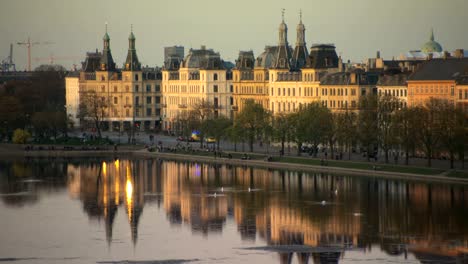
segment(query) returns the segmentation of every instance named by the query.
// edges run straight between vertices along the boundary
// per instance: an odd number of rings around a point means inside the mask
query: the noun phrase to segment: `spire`
[[[295,48],[293,52],[293,64],[292,66],[295,70],[303,68],[305,66],[308,55],[308,53],[305,40],[305,28],[302,22],[302,10],[300,10],[299,14],[300,18],[299,24],[297,26],[296,34],[297,32],[296,44]]]
[[[141,70],[141,64],[139,63],[136,51],[135,41],[136,39],[133,33],[133,25],[131,25],[131,32],[128,39],[129,41],[129,45],[128,52],[125,64],[124,65],[124,69],[128,71],[137,71]]]
[[[300,10],[300,21],[298,25],[297,26],[297,35],[296,46],[306,45],[305,44],[305,28],[302,22],[302,10]]]
[[[284,21],[284,14],[285,10],[283,7],[282,12],[282,21],[279,27],[279,40],[275,63],[275,68],[280,69],[290,69],[291,65],[291,52],[287,39],[287,26]]]
[[[433,28],[431,28],[431,32],[430,39],[432,41],[434,41],[434,33]]]
[[[107,31],[107,21],[105,24],[105,34],[103,38],[103,50],[100,62],[101,65],[100,70],[105,71],[110,71],[115,70],[115,64],[112,57],[110,47],[110,38]]]
[[[288,45],[287,42],[287,26],[284,21],[284,14],[285,10],[283,7],[282,12],[282,21],[279,27],[279,46]]]

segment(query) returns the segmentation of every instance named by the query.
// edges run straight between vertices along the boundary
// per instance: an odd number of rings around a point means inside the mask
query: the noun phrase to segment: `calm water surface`
[[[0,162],[0,262],[27,263],[119,263],[128,260],[144,263],[430,263],[468,263],[468,186],[448,185],[313,173],[294,172],[241,167],[149,160],[64,161],[49,160]]]

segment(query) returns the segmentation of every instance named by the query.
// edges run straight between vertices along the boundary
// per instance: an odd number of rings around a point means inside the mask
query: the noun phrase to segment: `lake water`
[[[30,161],[0,162],[0,262],[27,263],[317,263],[468,263],[468,186],[380,179],[376,178],[260,169],[256,168],[151,160],[100,160],[64,161],[38,159]]]

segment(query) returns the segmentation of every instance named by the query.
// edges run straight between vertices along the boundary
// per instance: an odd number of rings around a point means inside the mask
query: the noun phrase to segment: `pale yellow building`
[[[74,127],[80,127],[80,121],[78,117],[79,103],[79,76],[76,72],[72,72],[65,77],[65,81],[66,93],[65,92],[66,100],[66,106],[65,104],[67,115],[69,122],[72,122]]]
[[[161,121],[161,73],[159,69],[155,68],[142,68],[136,53],[135,42],[135,37],[132,31],[129,37],[129,47],[127,57],[122,69],[117,69],[111,53],[109,36],[106,32],[103,39],[104,47],[102,52],[88,53],[78,80],[79,88],[79,102],[83,102],[87,95],[91,95],[95,96],[104,102],[103,115],[101,119],[101,127],[103,130],[124,131],[130,131],[133,125],[135,131],[142,130],[159,130]],[[84,117],[81,124],[86,128],[90,128],[94,127],[91,117]],[[71,78],[67,84],[67,90],[73,91],[73,84]],[[69,113],[67,105],[67,114],[73,115],[72,111],[78,107],[71,107]],[[74,97],[72,92],[69,97]],[[76,104],[76,97],[73,102]]]
[[[168,130],[178,130],[179,119],[186,118],[189,112],[195,109],[201,104],[210,105],[213,109],[214,116],[221,116],[232,117],[232,107],[233,103],[232,92],[232,73],[225,67],[224,63],[219,54],[202,46],[200,50],[191,49],[186,57],[181,61],[166,62],[162,72],[163,114],[163,129]]]

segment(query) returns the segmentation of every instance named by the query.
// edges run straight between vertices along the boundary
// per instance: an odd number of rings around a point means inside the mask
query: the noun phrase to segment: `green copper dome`
[[[421,51],[425,53],[442,52],[442,50],[443,50],[441,46],[438,42],[434,41],[434,37],[433,30],[431,31],[430,40],[427,42],[422,46]]]
[[[107,32],[106,32],[103,38],[103,40],[108,41],[110,40],[110,38]]]

